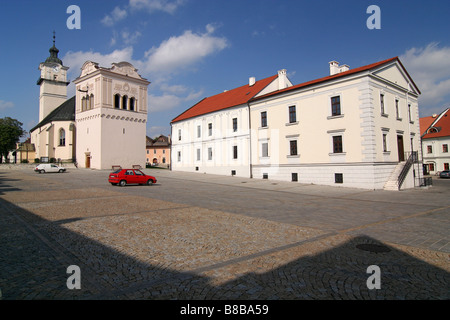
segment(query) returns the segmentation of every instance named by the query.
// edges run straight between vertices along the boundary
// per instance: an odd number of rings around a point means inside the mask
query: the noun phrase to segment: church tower
[[[47,115],[67,100],[67,87],[69,83],[67,80],[67,73],[68,67],[64,66],[62,61],[58,57],[59,50],[55,46],[55,32],[53,35],[53,46],[49,49],[50,55],[44,62],[40,63],[39,68],[41,75],[36,84],[40,86],[39,107],[39,122],[43,120]]]

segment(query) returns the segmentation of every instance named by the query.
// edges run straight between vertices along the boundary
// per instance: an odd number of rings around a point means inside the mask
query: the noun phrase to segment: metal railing
[[[398,178],[398,189],[400,189],[409,171],[413,164],[418,162],[418,155],[417,151],[412,151],[414,152],[406,152],[405,154],[405,158],[407,158],[406,162]]]

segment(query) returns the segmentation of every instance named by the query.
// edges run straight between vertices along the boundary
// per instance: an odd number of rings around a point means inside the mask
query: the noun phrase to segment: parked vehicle
[[[450,178],[450,170],[445,170],[441,172],[440,173],[439,177],[442,178]]]
[[[120,169],[110,173],[108,180],[112,185],[117,185],[124,186],[128,184],[138,184],[142,185],[143,184],[151,185],[157,182],[156,178],[152,176],[147,175],[140,170],[136,169]]]
[[[39,164],[39,165],[35,167],[34,171],[40,173],[57,172],[61,173],[66,171],[66,168],[58,166],[59,165],[53,164]]]

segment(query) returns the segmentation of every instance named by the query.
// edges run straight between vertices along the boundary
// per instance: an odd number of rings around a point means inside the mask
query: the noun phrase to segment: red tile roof
[[[287,92],[312,85],[343,77],[361,72],[370,70],[381,66],[385,64],[390,63],[394,61],[398,61],[405,72],[411,80],[416,89],[420,92],[418,88],[415,84],[398,58],[398,57],[388,59],[361,67],[353,69],[340,73],[333,75],[328,76],[289,87],[284,89],[272,92],[252,99],[254,101],[285,92]]]
[[[424,139],[429,139],[434,138],[445,137],[450,136],[450,109],[446,109],[443,113],[441,117],[433,126],[433,127],[438,129],[438,131],[436,132],[431,132],[426,134],[421,138]]]
[[[420,127],[421,136],[423,135],[430,126],[436,119],[436,117],[430,116],[426,117],[424,117],[419,119]]]
[[[205,98],[192,107],[182,113],[172,120],[172,123],[217,111],[247,103],[252,98],[266,87],[279,76],[275,75],[255,82],[254,86],[245,85],[219,94]]]

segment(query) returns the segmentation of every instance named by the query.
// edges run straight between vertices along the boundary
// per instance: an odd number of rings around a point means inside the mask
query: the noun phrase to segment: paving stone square
[[[450,255],[449,236],[450,218],[449,181],[436,180],[434,186],[427,189],[396,192],[384,192],[310,185],[147,169],[146,173],[157,176],[158,183],[152,186],[112,186],[107,183],[108,171],[71,168],[64,174],[36,174],[28,167],[2,167],[0,171],[0,287],[3,300],[72,299],[169,300],[173,299],[212,300],[244,299],[273,300],[375,300],[382,299],[405,300],[444,300],[450,298]],[[70,290],[67,286],[69,265],[79,266],[81,273],[81,290]],[[377,265],[381,271],[381,289],[369,289],[367,267]]]

